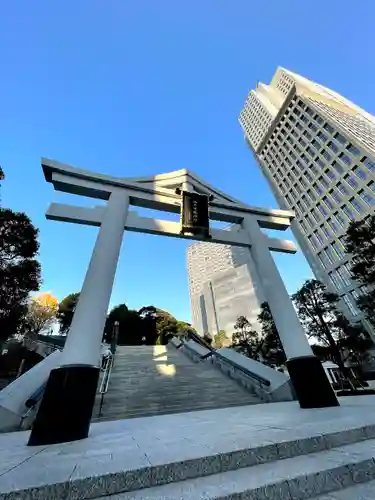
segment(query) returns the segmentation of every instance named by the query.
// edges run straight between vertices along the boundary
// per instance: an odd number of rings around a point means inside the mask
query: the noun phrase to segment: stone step
[[[183,413],[209,409],[214,409],[234,407],[244,406],[256,404],[260,402],[227,402],[229,401],[221,402],[214,401],[206,403],[187,405],[186,404],[167,407],[161,407],[159,408],[144,406],[137,408],[133,407],[128,409],[124,408],[120,408],[117,410],[110,408],[107,412],[103,407],[103,415],[99,417],[98,415],[99,411],[99,406],[94,408],[92,422],[96,422],[118,420],[158,415],[164,415],[178,413]]]
[[[22,455],[14,460],[25,460],[17,467],[5,470],[0,477],[0,500],[34,498],[39,500],[66,499],[70,500],[108,498],[114,500],[180,499],[184,500],[244,498],[269,499],[303,499],[347,487],[375,478],[375,424],[348,428],[339,417],[336,427],[344,429],[338,432],[330,432],[331,425],[316,425],[316,418],[306,422],[295,431],[290,429],[277,432],[277,439],[270,444],[269,432],[263,433],[257,442],[257,432],[246,439],[251,426],[239,442],[232,435],[229,441],[223,441],[228,432],[224,429],[218,434],[222,424],[230,418],[231,412],[218,411],[196,412],[183,418],[156,417],[135,420],[133,426],[128,422],[95,424],[91,439],[42,448],[26,460]],[[265,413],[263,408],[271,405],[259,405],[259,416],[265,415],[271,425],[277,424],[272,415],[281,406],[276,404],[271,412]],[[217,421],[222,422],[209,439],[208,432],[200,426],[204,423],[215,425]],[[192,431],[189,440],[180,434],[185,428]],[[26,453],[15,445],[15,453]],[[179,441],[168,441],[173,435]],[[331,414],[339,415],[335,407]],[[12,434],[7,440],[15,440]],[[324,416],[319,410],[316,415]],[[158,437],[153,438],[156,429]],[[8,458],[8,468],[12,465]],[[298,438],[289,439],[296,434]]]
[[[98,416],[99,412],[101,396],[97,396],[93,414],[93,421],[115,420],[145,416],[190,412],[196,410],[241,406],[260,403],[259,398],[243,388],[210,364],[193,362],[190,358],[170,344],[164,348],[151,346],[124,347],[117,350],[109,384],[102,408],[102,416]],[[172,373],[163,373],[164,368],[173,366]]]
[[[315,500],[371,500],[375,499],[375,481],[371,481],[359,484],[337,491],[315,497],[314,496]]]
[[[279,499],[287,499],[300,500],[334,492],[339,492],[337,498],[344,498],[345,488],[361,483],[365,483],[375,478],[375,440],[352,444],[329,450],[243,468],[225,471],[225,464],[221,472],[192,479],[181,480],[167,484],[140,489],[105,497],[114,500],[195,500],[201,498],[208,500],[225,500],[252,498],[260,500]],[[333,499],[328,495],[319,499]],[[349,500],[354,500],[361,497],[353,496]],[[170,470],[168,478],[173,477]],[[355,486],[351,492],[357,492]],[[180,478],[177,473],[174,477]]]

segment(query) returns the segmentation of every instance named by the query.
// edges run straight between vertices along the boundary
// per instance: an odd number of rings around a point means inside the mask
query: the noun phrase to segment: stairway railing
[[[105,394],[107,393],[113,364],[114,358],[114,354],[110,355],[112,356],[107,357],[104,367],[104,371],[99,390],[99,394],[101,394],[101,397],[99,411],[98,417],[102,416],[102,409],[104,401]]]
[[[195,342],[208,350],[209,352],[199,357],[203,360],[210,358],[214,360],[220,365],[226,365],[228,369],[238,373],[239,372],[247,378],[251,380],[252,386],[259,397],[265,401],[271,401],[272,399],[268,389],[271,385],[271,382],[267,379],[238,364],[217,352],[212,346],[199,336],[192,332],[187,336]],[[179,347],[183,345],[189,350],[189,345],[183,341]],[[227,372],[224,368],[223,372]]]

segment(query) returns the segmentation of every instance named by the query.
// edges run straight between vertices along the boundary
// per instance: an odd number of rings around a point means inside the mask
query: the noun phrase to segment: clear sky
[[[97,232],[95,228],[45,221],[44,213],[52,200],[93,206],[97,201],[54,192],[52,186],[43,180],[39,157],[44,156],[94,171],[125,177],[150,175],[188,168],[222,190],[253,205],[277,206],[245,143],[237,118],[248,92],[260,80],[268,84],[278,64],[338,91],[375,115],[375,63],[374,38],[375,2],[371,0],[316,0],[309,2],[298,0],[251,2],[247,0],[106,0],[14,0],[2,2],[0,20],[0,160],[7,176],[2,188],[2,201],[5,206],[26,212],[40,231],[40,258],[43,269],[43,290],[51,290],[59,299],[80,289]],[[168,310],[181,319],[190,319],[186,269],[186,241],[127,232],[124,238],[111,304],[124,302],[135,308],[151,304]],[[278,255],[276,259],[289,291],[293,292],[312,273],[302,256]]]

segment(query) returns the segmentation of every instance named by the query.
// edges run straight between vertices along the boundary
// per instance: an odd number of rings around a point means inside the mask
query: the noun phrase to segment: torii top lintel
[[[195,174],[186,169],[177,170],[169,173],[146,177],[123,178],[110,176],[78,168],[49,159],[42,158],[41,162],[46,181],[53,183],[55,190],[96,198],[107,199],[112,191],[119,188],[125,189],[129,194],[131,204],[136,206],[178,213],[180,209],[180,197],[174,190],[187,182],[195,191],[213,196],[213,200],[210,205],[210,219],[233,223],[240,223],[245,213],[255,215],[261,227],[272,229],[284,230],[288,228],[295,215],[292,211],[254,207],[248,205],[226,194],[210,185]]]

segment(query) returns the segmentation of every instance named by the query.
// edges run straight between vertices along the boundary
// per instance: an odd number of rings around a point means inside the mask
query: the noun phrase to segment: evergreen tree
[[[328,292],[322,283],[314,279],[306,281],[300,289],[292,297],[300,319],[308,336],[316,339],[321,343],[329,347],[332,354],[332,358],[339,368],[345,379],[352,385],[351,381],[352,377],[350,370],[345,366],[342,347],[350,333],[353,337],[362,334],[363,330],[357,325],[351,325],[341,313],[337,309],[338,295]]]
[[[239,316],[236,321],[234,327],[235,331],[232,337],[232,347],[236,349],[236,351],[240,352],[248,357],[255,359],[258,359],[257,350],[257,344],[258,334],[252,327],[248,319],[244,316]]]
[[[28,216],[23,213],[0,207],[0,344],[14,334],[19,333],[27,311],[27,303],[30,292],[38,291],[41,281],[41,273],[40,266],[36,259],[39,247],[37,230],[32,224]],[[4,173],[0,167],[0,180],[4,180]]]
[[[363,285],[357,304],[359,309],[363,312],[371,324],[375,327],[375,232],[375,216],[373,215],[366,220],[352,221],[346,233],[346,249],[351,257],[351,270],[353,279]]]
[[[72,293],[65,297],[59,304],[58,310],[56,316],[58,321],[60,325],[60,334],[67,335],[69,329],[72,321],[75,309],[77,305],[80,293]]]
[[[258,320],[262,329],[262,337],[259,346],[259,350],[264,362],[273,366],[280,366],[284,364],[286,360],[286,358],[282,344],[273,318],[268,303],[265,302],[261,304],[261,310],[258,316]]]

